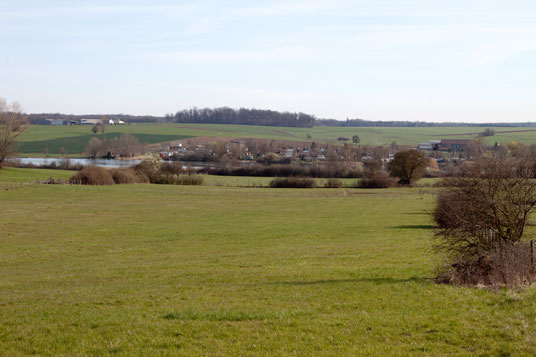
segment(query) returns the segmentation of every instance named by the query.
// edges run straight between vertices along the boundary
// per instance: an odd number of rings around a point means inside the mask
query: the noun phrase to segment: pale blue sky
[[[306,112],[319,117],[341,119],[452,121],[536,121],[536,0],[441,0],[221,1],[59,1],[0,0],[0,96],[21,102],[27,112],[163,114],[191,107],[248,107]]]

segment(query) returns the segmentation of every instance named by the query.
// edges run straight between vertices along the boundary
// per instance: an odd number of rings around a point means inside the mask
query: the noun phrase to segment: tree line
[[[449,122],[433,122],[411,121],[399,121],[395,120],[391,121],[375,121],[360,119],[348,119],[344,120],[328,119],[316,119],[314,126],[343,127],[461,127],[459,126],[468,127],[485,127],[489,126],[500,127],[536,127],[536,123],[532,122],[504,123],[471,123]]]
[[[175,113],[161,116],[114,114],[86,114],[82,115],[55,113],[41,113],[31,114],[27,116],[30,124],[48,124],[47,119],[58,119],[78,122],[82,119],[104,119],[121,120],[127,123],[170,123],[174,122],[181,123],[228,124],[274,126],[293,127],[301,127],[310,128],[316,126],[341,127],[451,127],[455,126],[478,127],[492,126],[497,127],[536,127],[536,123],[532,122],[504,123],[470,123],[448,122],[398,121],[375,121],[360,119],[350,119],[342,120],[317,118],[313,115],[300,112],[280,112],[272,110],[250,109],[245,108],[235,109],[227,107],[213,108],[194,108],[181,110]]]
[[[236,109],[225,107],[210,109],[212,108],[197,108],[193,108],[179,111],[172,117],[167,117],[173,121],[181,123],[227,124],[250,125],[301,127],[311,128],[315,124],[316,118],[312,115],[299,112],[280,112],[271,110],[251,109],[242,108]]]

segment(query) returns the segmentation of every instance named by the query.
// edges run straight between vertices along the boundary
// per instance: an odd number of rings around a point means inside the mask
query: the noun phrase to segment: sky
[[[116,1],[0,0],[0,97],[20,102],[27,113],[112,113],[162,115],[193,107],[241,107],[310,113],[320,118],[345,119],[475,122],[536,122],[536,0],[330,0],[244,1],[240,0],[198,1]]]

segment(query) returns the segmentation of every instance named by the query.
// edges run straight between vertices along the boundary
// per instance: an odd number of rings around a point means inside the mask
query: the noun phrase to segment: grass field
[[[0,170],[0,188],[16,185],[33,183],[37,181],[42,181],[50,178],[59,179],[70,179],[75,173],[75,171],[67,170],[31,169],[14,168],[8,167]],[[232,187],[268,187],[272,177],[251,177],[229,176],[203,175],[204,180],[203,185],[209,186]],[[357,179],[339,179],[344,187],[352,187]],[[320,178],[316,178],[317,186],[323,187],[328,179]],[[431,180],[427,179],[420,180],[425,184]]]
[[[74,171],[62,170],[36,169],[29,169],[11,168],[7,167],[0,170],[0,188],[9,185],[25,183],[31,183],[31,182],[47,180],[48,178],[61,179],[67,179],[71,177],[75,173]]]
[[[394,141],[401,145],[410,145],[415,146],[420,142],[425,142],[432,139],[452,138],[465,139],[475,138],[485,128],[457,127],[380,128],[376,127],[360,128],[345,128],[327,127],[299,128],[235,125],[199,124],[138,124],[132,125],[107,127],[106,137],[118,136],[123,133],[129,133],[138,137],[144,143],[155,143],[190,137],[198,137],[203,136],[225,138],[255,138],[300,141],[306,141],[307,133],[313,137],[311,141],[322,142],[337,142],[338,137],[346,137],[350,138],[354,135],[358,135],[363,145],[388,145]],[[45,149],[51,154],[58,154],[63,147],[70,155],[78,155],[83,152],[87,143],[92,136],[90,126],[33,126],[21,137],[22,144],[18,150],[25,155],[43,155]],[[506,143],[512,141],[531,143],[536,143],[536,129],[524,128],[494,128],[497,133],[493,136],[485,139],[490,143]]]
[[[76,156],[83,153],[89,141],[92,137],[96,137],[100,139],[110,139],[119,136],[124,133],[128,133],[137,137],[141,143],[151,144],[186,138],[190,136],[164,130],[155,130],[150,125],[128,126],[111,126],[107,127],[106,134],[91,134],[91,126],[47,126],[33,125],[21,138],[21,142],[17,150],[22,154],[38,155],[42,156],[46,152],[53,155],[58,154],[64,149],[72,156]]]
[[[417,188],[377,190],[339,189],[278,189],[206,186],[127,185],[104,187],[38,185],[0,192],[0,351],[6,355],[272,355],[532,355],[536,348],[536,290],[496,292],[435,284],[432,279],[439,258],[430,251],[431,223],[427,214],[434,202],[433,188],[425,191]],[[34,177],[34,171],[18,171],[7,174],[0,170],[0,181],[24,180],[22,176]]]

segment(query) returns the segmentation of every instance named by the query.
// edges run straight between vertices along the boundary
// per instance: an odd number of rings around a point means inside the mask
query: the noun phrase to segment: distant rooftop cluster
[[[420,150],[425,150],[448,151],[460,151],[464,149],[472,140],[462,139],[443,139],[439,140],[430,140],[427,142],[419,143],[418,148]]]

